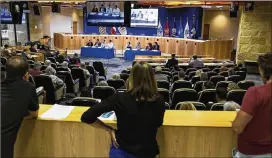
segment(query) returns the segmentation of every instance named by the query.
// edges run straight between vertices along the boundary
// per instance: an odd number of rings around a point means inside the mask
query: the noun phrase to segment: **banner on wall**
[[[178,31],[178,37],[183,38],[184,36],[183,30],[184,30],[182,22],[182,17],[180,17],[180,23]]]
[[[99,32],[102,36],[103,35],[107,34],[106,29],[106,27],[102,26],[99,27]]]
[[[188,16],[187,19],[186,25],[184,31],[184,37],[185,39],[189,39],[190,37],[190,31],[188,21]]]
[[[172,30],[172,34],[171,35],[172,37],[176,37],[176,25],[175,16],[174,18],[174,22]]]
[[[159,22],[157,30],[157,36],[162,37],[163,35],[163,29],[161,24],[159,20]]]
[[[166,37],[169,37],[169,31],[170,33],[169,29],[168,16],[165,24],[164,33],[165,38]]]
[[[195,15],[193,15],[193,22],[191,32],[191,37],[192,39],[196,39],[196,32],[195,19]]]

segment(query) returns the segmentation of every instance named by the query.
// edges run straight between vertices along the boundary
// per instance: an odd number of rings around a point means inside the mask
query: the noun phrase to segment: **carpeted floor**
[[[81,57],[81,61],[84,62],[90,62],[90,64],[94,61],[101,61],[103,62],[105,67],[107,71],[107,78],[111,78],[113,74],[117,73],[121,73],[121,71],[132,65],[132,61],[126,61],[122,58],[103,59],[91,58],[86,58]],[[254,81],[255,85],[262,85],[263,83],[261,77],[259,75],[251,74],[247,74],[246,80],[250,80]]]

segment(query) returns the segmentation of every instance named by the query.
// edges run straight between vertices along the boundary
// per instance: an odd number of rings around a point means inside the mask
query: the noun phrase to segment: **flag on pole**
[[[115,35],[116,33],[116,27],[112,27],[110,30],[111,35]]]
[[[159,21],[159,22],[157,30],[157,36],[162,37],[163,35],[163,29],[161,25],[160,20]]]
[[[102,35],[107,34],[106,29],[107,28],[103,26],[99,26],[99,33]]]
[[[172,37],[176,37],[176,27],[175,16],[174,18],[174,22],[172,30],[172,34],[171,35]]]
[[[193,15],[193,20],[191,32],[191,37],[192,39],[196,39],[196,33],[195,20],[195,15]]]
[[[181,38],[185,37],[184,36],[183,30],[184,30],[182,23],[182,17],[180,17],[180,23],[178,32],[178,36]]]
[[[188,21],[188,16],[187,19],[186,25],[184,31],[184,38],[186,39],[190,38],[190,31]]]
[[[164,36],[169,37],[169,31],[170,33],[169,29],[168,16],[165,24],[164,32]]]
[[[127,32],[126,27],[118,27],[118,30],[121,35],[127,35]]]

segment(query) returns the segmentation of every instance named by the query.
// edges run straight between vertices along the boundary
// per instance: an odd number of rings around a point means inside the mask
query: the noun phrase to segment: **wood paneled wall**
[[[230,59],[231,55],[232,45],[233,40],[211,40],[207,41],[201,40],[196,40],[176,38],[163,37],[147,36],[134,36],[126,35],[128,36],[120,35],[77,35],[58,33],[54,33],[54,47],[61,49],[79,49],[83,46],[90,40],[94,43],[98,38],[100,41],[104,40],[108,43],[110,39],[113,41],[117,50],[124,50],[126,46],[127,42],[131,42],[132,45],[135,49],[137,42],[141,42],[141,47],[144,48],[150,41],[153,45],[154,42],[158,42],[160,46],[162,53],[174,54],[191,56],[196,54],[197,55],[209,55],[215,58],[220,59]]]

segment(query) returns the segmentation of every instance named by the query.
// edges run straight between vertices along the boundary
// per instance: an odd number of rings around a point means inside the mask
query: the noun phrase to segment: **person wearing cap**
[[[34,64],[34,68],[29,70],[29,74],[34,77],[35,76],[41,75],[43,72],[40,70],[42,66],[40,62],[35,62]]]
[[[156,66],[158,67],[155,67],[155,79],[158,80],[163,80],[168,81],[168,79],[166,75],[162,74],[161,75],[162,69],[160,66]]]

